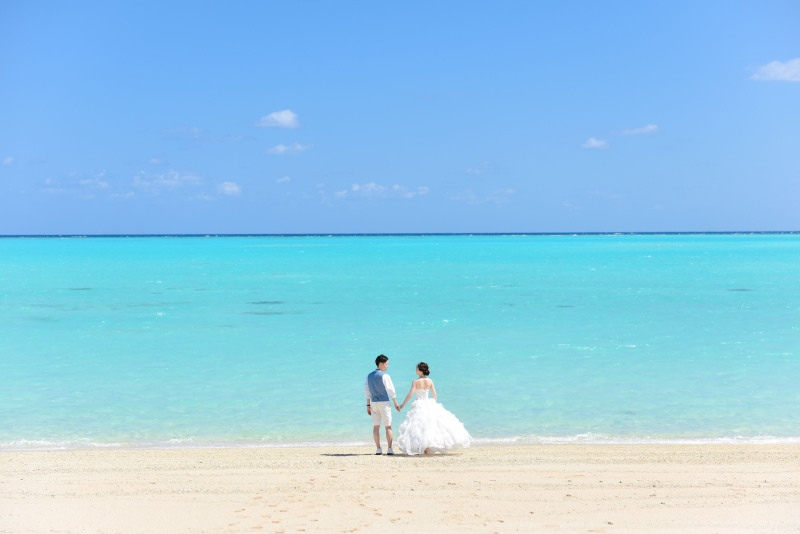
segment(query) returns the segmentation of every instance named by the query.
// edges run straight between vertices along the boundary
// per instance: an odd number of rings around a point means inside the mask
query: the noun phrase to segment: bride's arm
[[[398,409],[398,411],[402,410],[402,409],[406,404],[412,396],[416,388],[416,381],[412,381],[412,385],[410,390],[407,396],[403,402]]]
[[[435,388],[432,379],[431,381],[431,393],[434,400],[438,399],[437,398],[437,396]]]

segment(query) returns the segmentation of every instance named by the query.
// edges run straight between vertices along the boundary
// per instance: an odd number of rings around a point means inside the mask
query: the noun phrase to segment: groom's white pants
[[[371,404],[371,413],[373,426],[378,426],[382,423],[386,428],[392,425],[392,418],[391,405],[389,401],[373,401]]]

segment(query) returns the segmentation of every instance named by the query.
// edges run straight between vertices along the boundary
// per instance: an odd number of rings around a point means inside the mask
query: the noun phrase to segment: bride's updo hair
[[[424,376],[428,376],[430,373],[428,364],[424,362],[421,362],[417,365],[417,369],[422,372]]]

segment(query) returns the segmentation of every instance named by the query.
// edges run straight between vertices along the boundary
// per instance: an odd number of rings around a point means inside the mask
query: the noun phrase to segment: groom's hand
[[[367,411],[368,415],[371,415],[371,409],[370,405],[367,405]]]

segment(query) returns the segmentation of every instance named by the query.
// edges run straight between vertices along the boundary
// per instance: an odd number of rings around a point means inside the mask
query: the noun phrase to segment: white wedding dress
[[[434,399],[429,397],[430,389],[415,390],[415,398],[407,415],[400,427],[398,437],[396,441],[398,449],[404,454],[411,455],[425,454],[427,449],[430,454],[437,452],[445,453],[470,446],[472,439],[462,423],[455,416]]]

